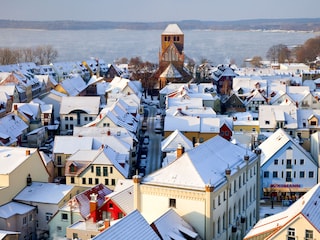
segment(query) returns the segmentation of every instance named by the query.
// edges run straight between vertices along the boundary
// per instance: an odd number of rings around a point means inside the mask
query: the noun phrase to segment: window
[[[74,184],[75,182],[75,181],[74,177],[71,177],[70,180],[71,184]]]
[[[86,184],[86,178],[82,178],[82,184]]]
[[[46,221],[49,221],[51,218],[53,214],[52,213],[48,213],[47,211],[46,216]]]
[[[169,201],[169,207],[177,208],[176,207],[176,199],[170,198]]]
[[[60,165],[61,165],[61,156],[57,156],[57,164]]]
[[[89,121],[92,121],[93,119],[93,117],[89,117]]]
[[[313,171],[309,171],[309,178],[313,178],[314,176],[314,172]]]
[[[88,121],[88,117],[84,117],[84,121]]]
[[[89,178],[89,184],[92,184],[92,178]]]
[[[68,214],[64,213],[62,213],[61,216],[61,220],[63,221],[67,221],[68,219]]]
[[[65,120],[66,121],[70,120],[69,119],[66,115]]]
[[[105,179],[105,185],[109,185],[109,179]]]
[[[304,159],[300,159],[300,165],[304,165]]]
[[[221,203],[221,198],[219,194],[218,199],[218,204],[220,207]]]
[[[98,185],[99,183],[99,179],[97,178],[95,178],[95,184]]]
[[[111,179],[111,185],[114,186],[115,186],[115,179]]]
[[[61,226],[57,226],[57,231],[60,232],[62,231],[62,227]]]
[[[110,167],[110,172],[112,175],[113,171],[113,167]]]
[[[305,178],[305,172],[304,171],[300,171],[299,174],[300,178]]]
[[[27,217],[23,217],[23,225],[26,225],[27,223]]]
[[[269,171],[264,171],[264,178],[269,178]]]
[[[78,239],[78,234],[77,233],[73,233],[73,239]]]
[[[265,121],[265,124],[268,125],[270,124],[270,121]]]
[[[101,167],[98,167],[97,165],[96,170],[96,176],[101,176]]]
[[[287,240],[295,240],[295,229],[293,228],[288,228]]]
[[[70,121],[73,121],[73,117],[70,117]]]
[[[278,172],[277,171],[273,171],[273,178],[277,178],[278,176]]]
[[[103,176],[108,176],[108,168],[107,167],[103,167]]]
[[[313,230],[307,230],[306,228],[305,233],[305,240],[312,240],[313,238]]]
[[[94,166],[91,166],[91,173],[95,172],[94,171]]]
[[[111,203],[109,203],[109,208],[113,208],[113,204]]]

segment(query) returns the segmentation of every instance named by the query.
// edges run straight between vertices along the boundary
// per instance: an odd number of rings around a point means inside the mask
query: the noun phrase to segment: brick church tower
[[[159,89],[163,88],[166,84],[170,82],[175,83],[187,83],[192,79],[192,75],[184,68],[184,62],[185,58],[184,51],[184,34],[181,30],[177,24],[169,24],[166,28],[161,35],[161,48],[159,52],[159,68],[154,76],[158,79]]]

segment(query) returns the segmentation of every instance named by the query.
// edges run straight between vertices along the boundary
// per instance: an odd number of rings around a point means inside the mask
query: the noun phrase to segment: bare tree
[[[7,48],[1,48],[0,51],[0,64],[5,65],[16,63],[17,63],[17,57],[16,50],[14,50]]]
[[[290,58],[290,51],[286,45],[282,44],[277,44],[279,45],[274,45],[270,47],[266,54],[267,58],[273,62],[283,63],[284,62]]]
[[[37,63],[41,65],[42,64],[48,64],[55,60],[57,58],[58,54],[57,50],[56,50],[50,45],[42,45],[44,46],[39,46],[35,49],[34,53],[37,60]]]

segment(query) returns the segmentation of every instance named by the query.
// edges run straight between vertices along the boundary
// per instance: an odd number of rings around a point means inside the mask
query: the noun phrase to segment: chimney
[[[18,109],[18,105],[16,104],[14,104],[14,111],[17,111]]]
[[[28,150],[30,149],[26,150],[26,156],[29,156],[30,154],[30,150]]]
[[[184,152],[184,147],[179,143],[177,147],[177,151],[176,149],[177,153],[177,158],[181,157],[181,156]]]
[[[104,226],[106,230],[110,225],[110,220],[109,219],[105,219],[104,222]]]
[[[30,174],[29,173],[26,180],[27,182],[27,186],[31,186],[32,184],[32,179]]]
[[[97,194],[93,193],[89,196],[91,197],[90,204],[90,217],[92,217],[94,223],[96,223],[97,222],[98,208]]]
[[[111,132],[109,128],[107,131],[107,135],[110,136],[111,134]]]

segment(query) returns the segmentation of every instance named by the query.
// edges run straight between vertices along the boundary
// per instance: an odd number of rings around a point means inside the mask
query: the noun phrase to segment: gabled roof
[[[176,129],[175,131],[171,133],[168,137],[161,142],[161,151],[164,152],[171,152],[176,151],[177,148],[180,143],[184,148],[186,152],[187,151],[193,148],[193,143],[183,134],[178,130]]]
[[[283,148],[285,147],[286,148],[293,145],[298,149],[309,159],[314,162],[315,165],[317,166],[316,162],[313,159],[309,152],[308,152],[302,147],[301,147],[299,143],[291,138],[283,129],[279,128],[279,129],[266,139],[263,143],[258,146],[261,150],[261,166],[262,166],[279,151]]]
[[[117,222],[99,234],[92,238],[92,240],[97,240],[102,239],[100,240],[111,239],[139,239],[158,240],[160,239],[147,222],[138,210],[135,210],[129,214],[123,218],[122,218]]]
[[[263,233],[270,232],[269,236],[275,236],[287,226],[295,219],[300,218],[304,218],[320,233],[320,223],[319,219],[320,211],[320,206],[319,202],[320,194],[320,185],[317,184],[289,207],[286,210],[266,218],[260,220],[249,232],[244,239],[249,239],[252,237],[257,236]]]
[[[297,118],[297,107],[294,105],[260,105],[259,108],[259,122],[260,128],[276,128],[277,124],[277,122],[281,121],[284,123],[284,127],[285,127],[289,129],[295,129],[298,127]]]
[[[69,195],[74,187],[74,185],[60,184],[52,183],[36,182],[32,182],[31,186],[26,186],[23,190],[14,197],[15,202],[16,201],[35,202],[40,203],[55,204],[59,204],[61,200],[65,197]]]
[[[227,168],[231,169],[232,174],[237,172],[238,167],[245,167],[245,162],[243,158],[246,154],[251,159],[256,158],[255,154],[240,146],[231,143],[220,136],[217,136],[202,143],[198,146],[184,153],[182,156],[165,167],[156,171],[156,172],[150,174],[142,179],[143,184],[148,184],[166,186],[173,186],[177,188],[199,189],[204,191],[205,185],[211,183],[214,187],[218,187],[221,184],[226,181],[225,172]]]
[[[182,78],[182,76],[178,70],[176,69],[172,63],[170,63],[166,69],[161,73],[160,77],[162,78],[166,78],[170,79],[172,78],[176,79],[178,78]]]
[[[14,114],[10,113],[0,119],[0,134],[2,137],[5,136],[10,137],[10,142],[7,144],[11,144],[17,141],[17,137],[21,135],[28,127],[28,125],[18,116]]]
[[[115,191],[106,196],[106,201],[111,200],[127,215],[135,210],[134,205],[134,195],[133,190],[134,192],[133,183],[132,185],[120,191]]]
[[[100,208],[103,204],[106,196],[112,192],[111,190],[104,185],[102,184],[100,184],[82,192],[74,197],[74,200],[75,198],[77,204],[75,205],[79,207],[80,214],[84,217],[82,218],[87,218],[90,214],[90,202],[91,196],[89,196],[93,193],[97,194],[98,208]]]
[[[77,76],[70,78],[68,78],[59,83],[60,86],[66,91],[69,96],[75,96],[79,95],[82,91],[84,91],[87,86],[85,82],[81,76],[77,75]]]

